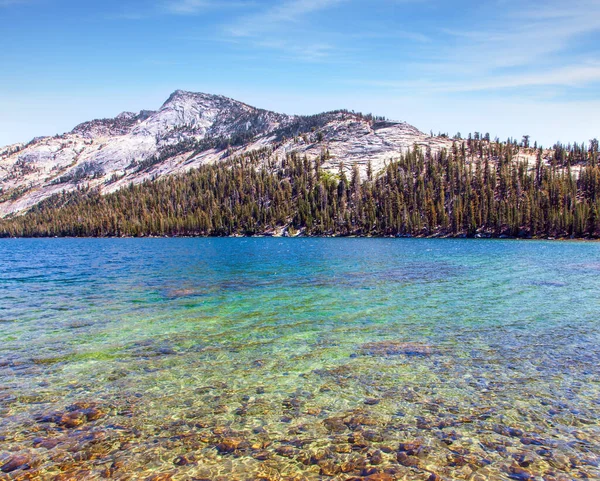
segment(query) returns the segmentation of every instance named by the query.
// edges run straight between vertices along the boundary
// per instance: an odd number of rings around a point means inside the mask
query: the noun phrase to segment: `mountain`
[[[51,137],[39,137],[26,144],[17,144],[0,148],[0,217],[22,213],[55,194],[73,191],[84,186],[96,188],[104,195],[132,184],[188,171],[203,165],[215,163],[255,150],[268,150],[271,157],[280,158],[293,151],[313,159],[327,152],[322,169],[337,172],[341,164],[347,172],[357,164],[364,176],[369,162],[376,172],[381,171],[387,163],[416,144],[435,151],[453,144],[444,137],[432,137],[403,122],[393,122],[343,110],[308,116],[292,116],[260,109],[226,97],[178,90],[174,92],[158,110],[144,110],[138,113],[124,112],[115,118],[94,120],[77,125],[71,132]]]

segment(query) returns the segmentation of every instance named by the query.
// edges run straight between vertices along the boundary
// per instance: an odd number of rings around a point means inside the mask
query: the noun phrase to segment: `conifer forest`
[[[467,139],[455,138],[451,148],[435,152],[417,146],[390,162],[381,171],[375,172],[369,163],[361,173],[359,166],[341,164],[338,172],[325,171],[322,167],[329,154],[325,147],[320,157],[310,158],[292,152],[281,158],[274,157],[269,149],[257,150],[187,172],[137,184],[106,195],[83,184],[75,191],[56,194],[22,215],[0,220],[0,237],[83,236],[228,236],[234,235],[379,236],[518,237],[594,238],[600,234],[600,167],[598,161],[598,141],[582,144],[557,145],[546,151],[515,142],[501,142],[471,136]],[[536,162],[518,160],[517,156],[526,150]]]

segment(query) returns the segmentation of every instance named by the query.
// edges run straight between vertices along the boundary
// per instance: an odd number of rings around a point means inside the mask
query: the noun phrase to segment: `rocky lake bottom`
[[[380,480],[487,480],[556,481],[600,479],[600,244],[580,242],[392,239],[49,239],[45,240],[0,240],[0,480]]]

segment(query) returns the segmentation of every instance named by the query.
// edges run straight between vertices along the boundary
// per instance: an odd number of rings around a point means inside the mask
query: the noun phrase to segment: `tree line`
[[[97,190],[84,187],[52,196],[25,214],[0,221],[0,236],[160,236],[164,235],[215,236],[268,234],[282,229],[291,235],[431,236],[596,237],[600,234],[600,168],[598,164],[598,141],[593,141],[588,145],[556,145],[549,158],[544,158],[548,151],[523,147],[511,142],[490,142],[484,136],[455,141],[450,148],[436,152],[416,146],[377,173],[369,163],[361,175],[358,165],[341,166],[336,174],[322,169],[329,152],[313,159],[292,152],[279,159],[267,148],[227,159],[220,163],[203,166],[187,173],[129,186],[105,196]],[[534,159],[533,163],[517,158],[526,151]]]

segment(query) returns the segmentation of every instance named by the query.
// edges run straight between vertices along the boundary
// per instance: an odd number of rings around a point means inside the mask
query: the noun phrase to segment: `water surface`
[[[48,239],[0,240],[0,465],[12,462],[0,479],[204,479],[229,480],[396,479],[545,480],[600,479],[600,318],[600,244],[580,242],[376,239]]]

